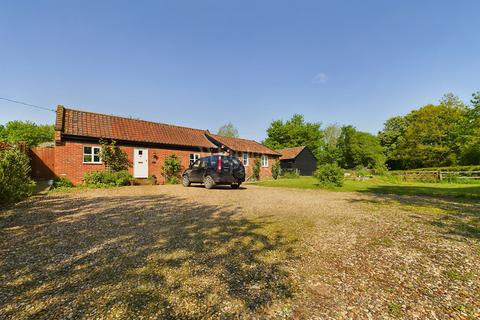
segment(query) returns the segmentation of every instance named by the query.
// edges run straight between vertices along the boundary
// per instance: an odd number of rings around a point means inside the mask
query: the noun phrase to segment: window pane
[[[96,147],[93,147],[94,154],[97,155],[100,153],[100,148]]]
[[[100,162],[100,158],[99,155],[94,155],[93,160],[94,158],[93,162],[95,162],[99,163]]]
[[[83,157],[83,162],[87,162],[88,163],[92,161],[92,156],[88,154],[85,154]]]
[[[90,147],[84,146],[83,149],[83,153],[86,154],[91,154],[92,152],[92,147]]]

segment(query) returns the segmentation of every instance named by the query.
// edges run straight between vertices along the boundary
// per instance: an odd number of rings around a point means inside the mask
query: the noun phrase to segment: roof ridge
[[[257,141],[252,139],[248,139],[236,137],[231,137],[215,134],[208,133],[211,135],[222,137],[229,138],[237,139],[242,140],[248,141],[255,142],[259,144],[262,144]]]
[[[176,125],[172,124],[157,122],[146,120],[140,119],[130,118],[123,116],[114,115],[95,112],[81,110],[64,107],[65,111],[73,111],[91,114],[96,115],[112,117],[121,119],[137,121],[149,123],[154,124],[162,125],[179,128],[194,130],[203,132],[204,133],[208,131],[209,130],[193,128],[189,127]]]

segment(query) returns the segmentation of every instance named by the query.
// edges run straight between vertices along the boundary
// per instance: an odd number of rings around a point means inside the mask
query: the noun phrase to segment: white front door
[[[133,174],[134,178],[148,178],[148,149],[146,148],[134,148],[134,163]]]

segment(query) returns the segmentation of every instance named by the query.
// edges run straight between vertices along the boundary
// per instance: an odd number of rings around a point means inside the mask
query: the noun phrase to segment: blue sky
[[[262,140],[269,123],[275,119],[287,119],[294,113],[304,114],[307,120],[328,123],[352,124],[362,131],[377,132],[388,117],[408,113],[412,109],[437,100],[445,93],[453,92],[468,101],[472,92],[480,90],[480,18],[480,1],[219,1],[0,1],[0,97],[20,100],[43,106],[54,107],[58,104],[95,112],[137,117],[142,119],[214,130],[231,120],[243,137]],[[55,114],[0,101],[0,124],[14,119],[30,120],[40,123],[53,123]]]

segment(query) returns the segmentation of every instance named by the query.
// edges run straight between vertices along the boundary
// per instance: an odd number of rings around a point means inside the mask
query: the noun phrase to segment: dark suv
[[[215,155],[207,157],[201,158],[196,161],[183,173],[182,182],[183,186],[187,187],[192,183],[203,183],[206,188],[210,189],[217,185],[231,185],[232,189],[237,189],[245,179],[245,169],[243,165],[236,157],[220,155]]]

